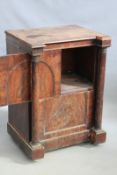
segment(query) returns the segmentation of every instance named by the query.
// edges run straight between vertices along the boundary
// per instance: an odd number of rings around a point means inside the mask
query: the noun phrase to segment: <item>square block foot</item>
[[[96,144],[104,143],[106,140],[106,132],[104,130],[98,129],[93,128],[91,131],[90,135],[90,139],[91,143]]]
[[[26,154],[27,156],[33,160],[40,159],[38,158],[43,158],[44,156],[44,151],[45,153],[44,149],[45,150],[43,145],[42,144],[38,144],[34,145],[30,143],[29,144],[26,140],[25,141],[22,137],[11,124],[7,123],[7,129],[8,133],[12,136],[13,139],[18,145]]]

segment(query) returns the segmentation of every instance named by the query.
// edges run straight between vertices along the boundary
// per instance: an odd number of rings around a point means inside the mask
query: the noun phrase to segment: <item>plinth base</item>
[[[29,143],[25,140],[22,137],[13,126],[9,123],[8,122],[7,127],[8,132],[12,137],[13,139],[26,154],[27,156],[33,160],[39,159],[44,157],[44,153],[48,151],[58,149],[64,147],[71,146],[69,145],[74,145],[85,142],[91,141],[91,143],[96,144],[105,142],[106,138],[106,133],[102,130],[98,130],[92,129],[90,133],[89,134],[88,130],[81,133],[74,133],[73,135],[69,136],[65,136],[61,138],[54,138],[50,140],[46,140],[36,144]]]
[[[12,137],[13,139],[26,154],[27,156],[33,160],[41,158],[45,157],[44,156],[44,146],[40,144],[36,145],[33,145],[29,143],[21,137],[21,135],[17,132],[15,128],[13,128],[8,122],[7,124],[7,128],[8,132]]]
[[[93,128],[91,131],[91,133],[90,137],[91,143],[96,144],[104,143],[106,140],[106,132],[104,130],[98,129]]]

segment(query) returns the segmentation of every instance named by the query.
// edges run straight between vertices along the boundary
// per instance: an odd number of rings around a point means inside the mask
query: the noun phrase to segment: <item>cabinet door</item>
[[[8,55],[3,57],[0,57],[0,105],[8,105],[20,103],[25,102],[30,100],[30,87],[31,83],[30,78],[30,61],[31,59],[29,55],[27,54],[16,54],[12,55]]]
[[[82,130],[88,129],[88,128],[92,121],[93,109],[93,91],[88,91],[84,92],[78,92],[70,93],[59,96],[52,97],[40,100],[39,101],[39,120],[35,121],[37,122],[36,127],[37,125],[37,138],[40,140],[47,139],[53,137],[61,136],[65,134],[69,135],[70,134],[75,132],[79,132]]]

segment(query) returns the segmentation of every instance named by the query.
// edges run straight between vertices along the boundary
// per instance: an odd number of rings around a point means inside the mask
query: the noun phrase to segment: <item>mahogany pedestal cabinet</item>
[[[104,142],[106,138],[106,133],[102,129],[101,125],[102,121],[102,113],[103,97],[105,72],[106,54],[106,50],[111,44],[111,39],[110,37],[76,25],[72,25],[70,26],[64,26],[52,28],[46,28],[22,30],[16,30],[6,31],[6,35],[7,53],[8,55],[0,57],[0,106],[8,105],[8,111],[9,115],[8,120],[8,131],[9,133],[27,155],[32,159],[36,159],[44,157],[44,152],[81,143],[90,141],[90,142],[95,144]]]

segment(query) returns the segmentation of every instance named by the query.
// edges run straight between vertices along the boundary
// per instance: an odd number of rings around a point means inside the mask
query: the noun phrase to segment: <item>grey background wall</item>
[[[107,34],[111,35],[113,40],[112,43],[112,48],[108,49],[107,72],[106,79],[105,96],[109,101],[116,102],[117,96],[117,91],[116,93],[117,85],[117,53],[116,49],[117,37],[117,13],[116,4],[117,6],[116,0],[59,0],[0,0],[0,55],[5,54],[5,36],[4,31],[8,29],[32,28],[36,27],[45,26],[50,26],[70,24],[77,24],[88,27]]]
[[[0,0],[0,55],[4,55],[6,53],[5,42],[5,36],[4,31],[10,29],[32,28],[36,28],[44,26],[53,26],[69,24],[76,24],[93,29],[100,32],[111,35],[112,37],[112,47],[108,51],[108,55],[107,62],[105,91],[104,102],[104,127],[108,133],[109,138],[107,143],[102,146],[96,147],[89,146],[85,146],[73,147],[50,153],[46,155],[45,159],[41,160],[36,163],[29,161],[25,156],[14,143],[8,135],[6,131],[7,115],[7,107],[3,108],[0,108],[0,175],[15,174],[20,175],[24,173],[28,173],[28,175],[35,174],[63,174],[70,174],[74,175],[78,173],[83,175],[87,173],[91,175],[102,174],[110,175],[111,174],[117,174],[117,168],[116,164],[117,160],[117,138],[116,140],[117,132],[116,124],[117,120],[117,1],[115,0]]]

